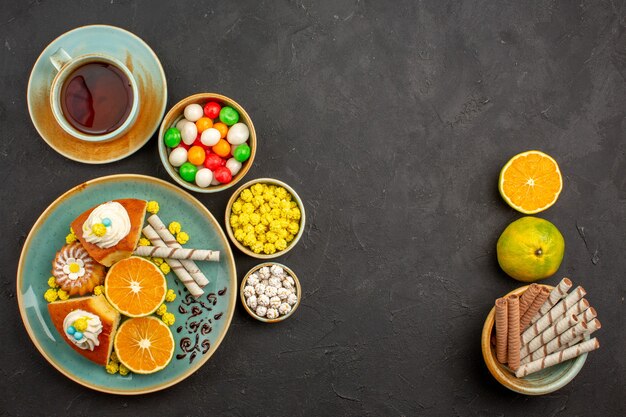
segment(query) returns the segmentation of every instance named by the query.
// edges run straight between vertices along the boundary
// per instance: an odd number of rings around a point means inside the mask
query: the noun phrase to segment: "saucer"
[[[165,111],[167,99],[167,90],[165,74],[157,56],[145,42],[135,35],[123,29],[105,25],[92,25],[77,28],[61,35],[47,46],[36,61],[30,76],[27,94],[29,112],[34,125],[40,135],[55,151],[72,160],[90,164],[101,164],[115,161],[125,158],[138,150],[151,138],[158,128]],[[72,56],[77,56],[89,53],[102,53],[116,58],[125,64],[136,79],[141,99],[139,112],[136,122],[124,136],[108,142],[85,142],[71,136],[58,125],[49,106],[50,98],[50,86],[56,72],[49,58],[60,46]]]

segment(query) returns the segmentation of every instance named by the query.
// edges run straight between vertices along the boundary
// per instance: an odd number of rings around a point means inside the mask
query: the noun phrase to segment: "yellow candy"
[[[69,299],[69,293],[63,290],[59,289],[57,292],[58,298],[61,300],[65,300]]]
[[[174,290],[172,289],[168,289],[168,290],[165,297],[165,301],[168,302],[173,302],[176,298],[177,296]]]
[[[249,202],[252,200],[253,196],[252,192],[248,189],[244,189],[241,194],[240,196],[241,200],[245,202]]]
[[[254,228],[254,232],[258,234],[264,234],[267,230],[267,226],[261,223],[258,223]]]
[[[49,287],[52,288],[57,288],[58,286],[56,282],[55,276],[54,278],[53,276],[49,278],[47,282]]]
[[[101,223],[97,223],[92,226],[92,230],[93,234],[99,237],[101,237],[105,235],[107,230],[105,225]]]
[[[271,231],[265,234],[268,243],[275,243],[278,238],[278,236],[275,232]]]
[[[255,226],[259,224],[261,220],[261,216],[257,213],[253,213],[251,214],[250,215],[250,224],[254,226]]]
[[[300,220],[301,216],[301,212],[300,212],[299,208],[295,207],[289,211],[288,218],[292,220]]]
[[[46,301],[51,302],[53,302],[58,299],[58,291],[55,289],[51,289],[53,288],[49,289],[44,293],[44,297]]]
[[[171,269],[169,265],[165,262],[163,262],[159,267],[160,269],[165,275],[169,273]]]
[[[288,243],[292,241],[296,237],[292,234],[288,234],[286,238],[285,239]]]
[[[261,234],[256,234],[256,238],[258,242],[265,243],[267,240],[267,238],[265,234],[263,233]]]
[[[119,360],[116,353],[113,351],[111,352],[110,361],[114,363],[119,363]]]
[[[287,190],[285,188],[281,187],[277,187],[275,191],[275,195],[280,199],[284,199],[288,194]]]
[[[230,216],[230,224],[232,228],[236,228],[239,224],[239,216],[238,216],[234,214]]]
[[[245,224],[247,225],[243,226],[242,230],[247,234],[253,233],[255,231],[254,226],[253,226],[250,224]]]
[[[271,222],[273,219],[270,213],[269,212],[261,215],[261,223],[264,225],[269,226]]]
[[[157,214],[160,208],[158,202],[156,201],[149,201],[147,205],[147,212],[148,212],[152,214]]]
[[[263,194],[264,190],[264,185],[260,183],[256,183],[251,187],[251,191],[254,196],[258,196]]]
[[[290,232],[288,233],[294,234],[294,235],[298,233],[299,229],[299,224],[296,222],[292,222],[288,224],[287,229]]]
[[[122,376],[126,376],[130,372],[129,369],[122,364],[119,364],[119,374]]]
[[[245,238],[246,234],[243,230],[243,229],[239,228],[241,229],[236,229],[234,233],[235,239],[240,242]]]
[[[76,235],[73,233],[71,233],[67,235],[65,239],[66,243],[66,244],[70,244],[74,243],[77,239]]]
[[[110,363],[106,365],[106,372],[110,374],[115,374],[118,372],[119,368],[119,364],[114,362],[108,362]]]
[[[187,243],[189,239],[189,235],[185,232],[179,232],[176,237],[177,242],[182,245]]]
[[[161,258],[156,257],[152,258],[153,263],[158,266],[162,265],[164,263],[164,259],[162,258]]]
[[[239,215],[239,223],[242,227],[243,226],[247,225],[250,221],[250,215],[246,213],[241,213],[243,214]]]
[[[281,210],[277,208],[273,208],[272,210],[271,208],[270,214],[273,219],[280,219],[281,215]]]
[[[259,209],[261,214],[263,215],[264,214],[270,213],[271,209],[272,208],[268,205],[270,204],[264,203],[266,204],[262,204]]]
[[[84,332],[87,329],[88,325],[88,318],[84,317],[83,317],[74,321],[73,326],[76,330],[80,332]]]
[[[276,248],[275,248],[274,244],[270,243],[265,243],[267,244],[264,244],[263,250],[265,254],[272,254],[276,252]]]
[[[298,207],[297,202],[294,201],[290,201],[290,208],[296,208]]]
[[[289,209],[290,208],[290,204],[289,201],[285,200],[281,200],[280,205],[280,209],[285,210]]]
[[[138,243],[139,246],[151,246],[151,244],[150,240],[144,237],[141,237]]]
[[[240,201],[238,200],[234,202],[232,208],[232,212],[235,214],[240,214],[242,211],[242,207],[243,203]]]
[[[270,224],[270,230],[276,232],[278,232],[281,228],[281,224],[280,220],[272,220]]]
[[[255,243],[257,242],[256,237],[254,233],[250,233],[246,235],[243,241],[244,245],[249,247]]]
[[[280,199],[277,197],[272,197],[270,201],[269,202],[270,207],[273,208],[279,208],[280,206]]]
[[[171,222],[168,227],[169,232],[175,235],[181,232],[181,224],[177,222]]]
[[[167,306],[165,304],[161,304],[156,311],[156,314],[160,316],[161,316],[167,312]]]
[[[103,285],[99,285],[99,286],[94,287],[94,295],[99,295],[103,294],[104,290],[104,286]]]
[[[168,313],[164,313],[162,317],[162,320],[166,325],[171,326],[175,323],[175,318],[174,314],[167,312]]]
[[[263,249],[264,244],[260,242],[256,242],[256,243],[252,245],[251,250],[255,253],[261,253]]]
[[[278,239],[275,243],[275,248],[279,251],[286,249],[287,245],[287,243],[285,239],[281,238],[282,239]]]
[[[265,203],[265,201],[262,196],[263,195],[259,195],[255,196],[252,202],[255,208],[259,208],[261,206]]]
[[[243,213],[251,214],[254,213],[254,205],[248,202],[243,204],[242,209]]]
[[[286,238],[289,234],[289,233],[286,229],[282,229],[282,227],[277,233],[279,237],[279,238],[286,239]]]

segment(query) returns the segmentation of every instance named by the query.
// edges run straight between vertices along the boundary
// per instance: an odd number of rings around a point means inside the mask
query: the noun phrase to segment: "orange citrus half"
[[[130,257],[114,264],[109,270],[105,279],[105,294],[109,302],[121,313],[130,317],[139,317],[151,314],[163,303],[167,289],[165,277],[154,263],[139,257]]]
[[[556,201],[562,189],[562,176],[557,162],[550,156],[540,151],[532,150],[516,155],[510,159],[500,172],[499,183],[499,191],[504,200],[513,208],[525,214],[532,214],[540,212],[552,206]]]
[[[117,332],[114,343],[114,348],[119,361],[134,373],[147,374],[156,372],[166,367],[172,358],[175,347],[173,335],[167,325],[154,316],[127,319],[123,322]]]

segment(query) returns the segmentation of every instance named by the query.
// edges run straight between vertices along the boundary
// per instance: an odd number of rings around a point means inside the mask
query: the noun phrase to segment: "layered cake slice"
[[[114,339],[120,320],[121,316],[109,303],[103,295],[75,298],[62,301],[58,301],[48,304],[48,308],[51,319],[55,327],[62,337],[74,350],[88,359],[100,365],[106,366],[112,351]]]
[[[143,226],[147,205],[147,201],[136,199],[121,199],[107,202],[86,211],[80,215],[72,222],[71,226],[79,241],[92,258],[97,262],[107,267],[120,260],[130,257],[138,243]]]

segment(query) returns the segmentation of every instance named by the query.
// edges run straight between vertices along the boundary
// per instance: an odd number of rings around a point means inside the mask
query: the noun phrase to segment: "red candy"
[[[213,173],[214,174],[214,178],[219,182],[223,184],[230,182],[232,179],[232,175],[229,169],[225,167],[220,167],[216,169],[215,169]]]
[[[188,145],[181,141],[178,147],[181,147],[187,149],[185,150],[189,150],[190,149],[192,145]]]
[[[202,144],[201,139],[201,133],[198,133],[198,134],[195,140],[192,145],[193,146],[200,146],[204,148],[207,148]]]
[[[210,153],[209,155],[207,152],[206,157],[204,162],[204,166],[212,171],[214,171],[214,175],[216,173],[218,169],[225,166],[226,162],[223,158],[214,153]]]
[[[221,106],[218,103],[214,102],[208,102],[204,107],[204,112],[205,116],[211,119],[215,119],[218,117],[221,110]]]

